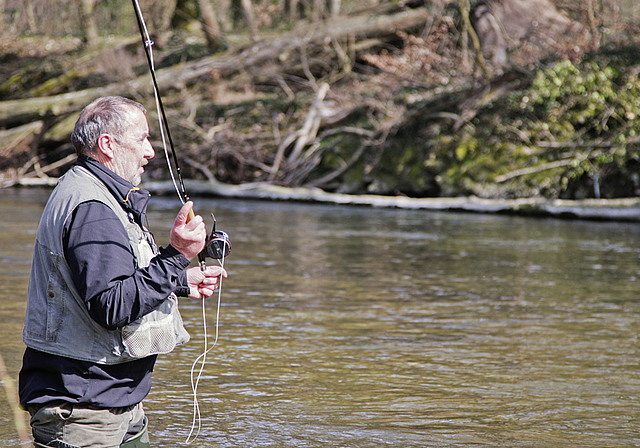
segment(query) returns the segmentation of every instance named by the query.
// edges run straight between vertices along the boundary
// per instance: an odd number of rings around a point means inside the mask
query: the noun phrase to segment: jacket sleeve
[[[85,302],[93,319],[105,328],[112,330],[126,325],[151,312],[173,292],[183,296],[188,287],[185,270],[190,261],[171,246],[164,249],[153,259],[148,267],[137,269],[134,255],[131,249],[128,236],[119,219],[109,207],[97,201],[91,201],[79,205],[65,225],[63,240],[65,255],[78,291]]]

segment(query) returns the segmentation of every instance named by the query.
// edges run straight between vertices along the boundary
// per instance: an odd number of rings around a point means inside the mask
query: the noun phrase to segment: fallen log
[[[313,46],[322,47],[327,39],[342,40],[352,37],[362,40],[395,36],[396,32],[411,30],[425,23],[434,14],[428,9],[420,8],[405,11],[386,16],[367,16],[347,17],[327,22],[324,26],[315,26],[310,30],[292,33],[269,40],[253,43],[232,54],[219,56],[215,55],[157,70],[156,75],[159,88],[161,92],[171,89],[179,89],[215,71],[225,78],[246,69],[259,67],[268,62],[277,60],[280,65],[295,64],[295,55],[299,49]],[[87,104],[98,97],[108,95],[136,95],[141,91],[146,96],[150,90],[150,75],[143,75],[133,80],[115,83],[102,87],[50,96],[4,101],[0,102],[0,126],[8,127],[39,120],[44,117],[61,116],[79,111]]]
[[[75,153],[67,156],[55,162],[44,167],[39,167],[28,173],[24,174],[24,168],[20,170],[7,170],[0,178],[0,188],[7,188],[15,185],[30,186],[51,186],[57,184],[58,179],[47,175],[50,172],[73,162],[77,158]],[[38,161],[36,156],[33,161],[34,162]],[[33,164],[31,163],[27,165],[30,168]]]
[[[41,120],[44,118],[63,116],[76,112],[80,110],[94,99],[103,96],[121,94],[126,91],[128,86],[129,92],[133,86],[137,86],[140,82],[138,79],[129,83],[115,84],[103,87],[84,90],[46,97],[41,97],[12,100],[0,102],[0,126],[4,126],[8,127]]]
[[[43,126],[43,121],[37,121],[0,132],[0,157],[11,157],[15,153],[26,151],[36,135],[40,132]]]
[[[428,198],[411,198],[402,196],[357,195],[332,193],[316,188],[289,188],[263,183],[236,185],[229,185],[214,181],[205,181],[185,180],[185,187],[191,196],[234,198],[327,203],[329,204],[379,207],[436,211],[465,212],[561,218],[612,221],[640,221],[640,198],[567,200],[538,198],[506,199],[488,199],[476,197]],[[168,195],[176,193],[172,182],[146,182],[142,187],[158,195]]]

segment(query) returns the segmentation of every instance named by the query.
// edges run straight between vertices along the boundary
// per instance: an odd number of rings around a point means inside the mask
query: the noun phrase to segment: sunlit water
[[[640,255],[640,225],[629,223],[606,223],[301,204],[196,199],[197,212],[207,218],[214,211],[220,229],[229,232],[233,247],[225,266],[230,273],[222,288],[218,344],[209,351],[198,388],[201,424],[195,446],[246,447],[628,447],[640,445],[638,394],[640,390],[638,342]],[[37,221],[48,192],[19,190],[0,193],[0,313],[2,353],[12,377],[17,378],[23,350],[21,332],[30,259]],[[149,418],[153,447],[183,446],[192,426],[193,408],[189,370],[203,350],[203,321],[200,303],[183,298],[181,308],[193,340],[159,360],[154,375],[154,387],[145,404]],[[152,199],[149,223],[159,243],[164,244],[179,204],[173,197]],[[0,446],[17,445],[15,429],[3,392],[0,398]],[[216,335],[216,297],[205,304],[210,345]]]

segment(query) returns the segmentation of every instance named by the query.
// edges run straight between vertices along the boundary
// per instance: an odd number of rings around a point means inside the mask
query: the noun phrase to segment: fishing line
[[[186,193],[182,176],[161,96],[156,78],[153,54],[153,47],[154,43],[151,39],[146,26],[138,0],[132,0],[151,75],[160,131],[166,160],[171,179],[182,205],[189,200]],[[200,408],[197,397],[197,390],[206,362],[206,356],[217,344],[219,332],[219,322],[221,302],[222,282],[223,275],[221,271],[218,286],[217,311],[216,315],[215,336],[213,344],[209,347],[207,332],[206,307],[206,300],[202,298],[202,310],[204,333],[204,347],[203,352],[192,364],[190,376],[194,402],[194,408],[192,426],[186,441],[187,445],[198,437],[201,427],[201,417]],[[198,256],[200,267],[204,272],[206,268],[205,253],[212,258],[217,259],[222,269],[224,269],[224,258],[230,252],[231,247],[228,236],[224,231],[215,231],[215,218],[212,213],[214,224],[213,229],[206,242],[205,249]],[[172,165],[167,147],[167,140],[171,151]],[[197,363],[201,363],[197,376],[195,374]],[[190,217],[193,217],[193,208],[190,212]],[[192,436],[196,428],[197,419],[197,432]]]
[[[201,416],[199,404],[197,396],[197,390],[206,362],[206,356],[217,344],[219,333],[219,322],[221,303],[222,279],[222,272],[219,279],[216,316],[215,333],[215,337],[211,347],[208,347],[207,325],[205,300],[202,298],[202,312],[204,335],[204,346],[203,353],[197,357],[192,365],[190,374],[193,397],[193,416],[191,429],[185,441],[186,445],[192,443],[199,435],[201,427]],[[198,362],[201,362],[200,368],[197,375],[194,380],[195,369]],[[224,269],[224,257],[218,261],[222,269]],[[196,419],[197,421],[197,432],[196,429]],[[196,431],[195,435],[192,434]]]
[[[190,374],[193,397],[193,416],[191,429],[185,441],[188,444],[196,439],[200,432],[201,426],[201,416],[197,393],[197,390],[203,373],[207,355],[217,344],[219,335],[219,319],[220,315],[223,274],[221,271],[217,287],[218,292],[215,333],[215,338],[212,345],[209,347],[205,299],[202,300],[202,312],[204,335],[204,342],[203,353],[197,357],[192,365]],[[228,236],[225,231],[216,230],[216,223],[215,216],[212,214],[214,224],[211,233],[208,237],[204,252],[210,257],[217,260],[223,272],[224,269],[224,261],[231,249],[231,244]],[[200,368],[197,375],[195,374],[196,366],[200,362]],[[197,431],[196,428],[196,420],[197,422]]]
[[[140,6],[137,0],[132,0],[134,7],[137,21],[144,47],[147,60],[150,70],[159,125],[163,148],[170,175],[175,189],[182,204],[188,199],[184,186],[180,168],[175,150],[162,100],[159,93],[159,89],[155,73],[155,67],[153,55],[153,47],[154,43],[151,39],[142,14]],[[178,179],[177,182],[173,171],[167,147],[167,140],[168,140]]]

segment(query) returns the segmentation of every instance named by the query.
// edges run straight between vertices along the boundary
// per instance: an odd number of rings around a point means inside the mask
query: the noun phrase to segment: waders
[[[148,435],[147,428],[147,420],[145,416],[144,428],[132,438],[124,442],[120,446],[120,448],[151,448]],[[55,448],[55,447],[34,442],[34,447],[37,448]]]

